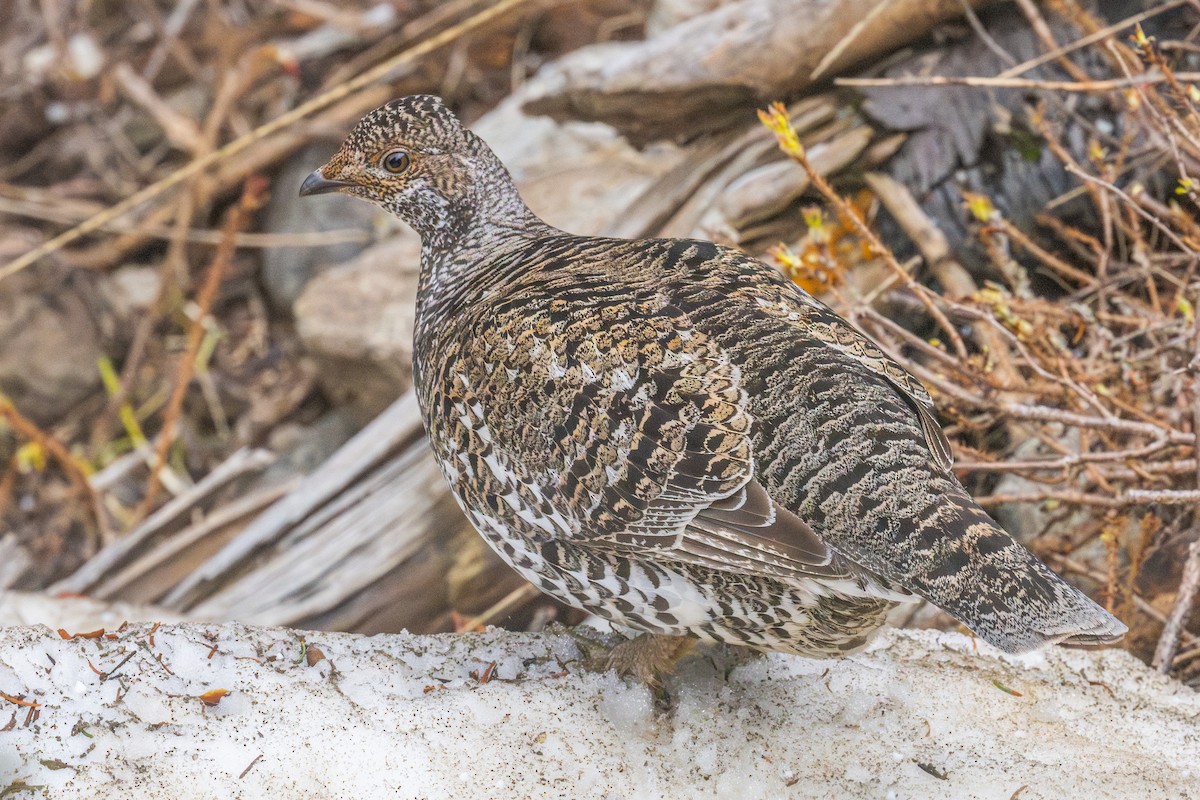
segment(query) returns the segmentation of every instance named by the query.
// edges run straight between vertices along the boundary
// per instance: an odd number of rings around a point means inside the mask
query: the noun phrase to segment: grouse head
[[[414,95],[391,101],[361,119],[329,162],[308,176],[300,188],[300,196],[339,192],[370,200],[397,215],[425,237],[443,238],[468,224],[495,191],[515,190],[504,168],[483,141],[466,129],[438,97],[429,95]]]

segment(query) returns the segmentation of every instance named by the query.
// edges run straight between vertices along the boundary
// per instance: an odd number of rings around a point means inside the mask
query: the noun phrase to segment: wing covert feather
[[[480,340],[469,383],[505,470],[528,470],[519,481],[536,486],[542,516],[574,514],[571,537],[578,544],[616,551],[636,550],[639,557],[698,564],[714,569],[794,580],[805,575],[845,577],[849,571],[815,532],[793,514],[776,506],[756,479],[750,419],[739,367],[707,336],[691,328],[684,313],[657,297],[606,308],[606,326],[588,325],[589,311],[556,313],[551,304],[541,313],[523,312],[521,330],[500,340]]]
[[[781,281],[766,284],[763,287],[777,287],[777,294],[769,300],[760,298],[759,305],[774,316],[785,318],[799,328],[798,335],[811,337],[861,365],[884,380],[911,409],[920,425],[934,463],[947,472],[953,467],[953,450],[937,419],[936,407],[925,386],[869,339],[823,303],[792,284]]]

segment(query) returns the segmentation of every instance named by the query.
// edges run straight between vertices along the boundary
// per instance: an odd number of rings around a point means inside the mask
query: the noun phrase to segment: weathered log
[[[615,126],[637,144],[659,139],[687,139],[734,124],[756,104],[792,96],[851,65],[894,50],[925,35],[938,23],[963,14],[960,0],[900,0],[884,3],[868,0],[740,0],[684,21],[643,42],[598,44],[572,53],[542,70],[540,92],[529,100],[528,110],[562,119],[600,120]]]

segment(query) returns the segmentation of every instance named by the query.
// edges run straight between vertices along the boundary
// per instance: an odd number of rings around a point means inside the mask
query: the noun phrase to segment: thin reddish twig
[[[204,325],[236,249],[235,234],[246,226],[253,212],[265,201],[266,181],[259,177],[252,177],[245,182],[243,193],[237,204],[230,209],[223,228],[224,238],[215,253],[195,300],[195,316],[188,328],[185,348],[180,358],[171,395],[163,412],[163,425],[156,442],[154,458],[145,495],[134,516],[134,520],[141,520],[151,511],[161,486],[161,472],[172,444],[184,400],[195,369],[197,356],[204,338]]]

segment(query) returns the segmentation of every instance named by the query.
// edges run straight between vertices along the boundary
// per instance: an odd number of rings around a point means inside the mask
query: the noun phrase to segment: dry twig
[[[1151,664],[1161,673],[1166,674],[1170,672],[1178,645],[1180,636],[1186,622],[1192,611],[1197,591],[1200,586],[1200,539],[1190,545],[1176,601],[1166,621]]]
[[[163,424],[157,440],[145,496],[135,516],[135,521],[143,519],[152,509],[160,487],[160,473],[172,443],[185,396],[196,365],[196,360],[205,332],[205,322],[211,310],[221,283],[236,250],[234,234],[245,227],[251,215],[265,200],[266,181],[260,178],[248,180],[240,200],[229,212],[224,229],[225,237],[217,249],[195,301],[195,315],[188,329],[185,349],[180,358],[171,395],[163,414]]]
[[[326,108],[380,81],[385,81],[398,69],[536,0],[499,0],[494,4],[469,18],[422,41],[353,78],[315,97],[216,150],[212,151],[76,226],[43,243],[25,254],[0,267],[0,281],[14,274],[82,237],[99,230],[149,201],[244,151],[257,142],[289,128],[309,115]]]

